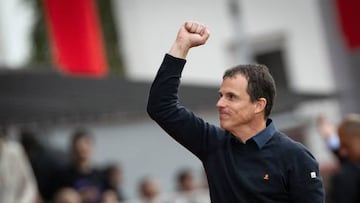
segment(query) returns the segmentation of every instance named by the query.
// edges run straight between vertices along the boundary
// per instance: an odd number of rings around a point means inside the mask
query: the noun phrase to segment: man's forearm
[[[151,87],[149,96],[148,101],[148,105],[147,110],[149,114],[154,120],[158,120],[164,116],[161,112],[165,109],[171,109],[170,106],[177,102],[178,98],[177,94],[180,81],[181,73],[186,62],[186,60],[170,55],[165,55],[164,59],[157,74]]]
[[[168,54],[172,56],[177,58],[186,59],[186,57],[188,53],[189,49],[186,45],[180,43],[176,43],[176,41],[172,46]]]

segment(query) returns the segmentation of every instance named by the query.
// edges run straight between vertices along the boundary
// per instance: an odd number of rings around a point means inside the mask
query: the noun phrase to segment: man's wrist
[[[175,42],[172,46],[168,53],[170,55],[174,57],[185,59],[186,59],[186,57],[190,48],[183,44]]]

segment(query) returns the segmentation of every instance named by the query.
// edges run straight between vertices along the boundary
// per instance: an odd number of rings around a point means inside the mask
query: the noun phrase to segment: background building
[[[145,110],[148,90],[164,55],[169,49],[181,24],[187,20],[195,20],[206,23],[211,31],[211,38],[205,46],[191,51],[183,77],[182,99],[185,104],[211,122],[217,124],[217,113],[215,107],[218,87],[225,69],[236,64],[252,61],[268,65],[276,80],[279,92],[273,115],[274,120],[280,128],[294,138],[305,143],[311,150],[323,166],[333,162],[315,128],[315,121],[319,114],[324,114],[336,123],[345,113],[360,111],[357,102],[360,98],[358,80],[360,76],[358,67],[360,63],[359,40],[358,29],[351,25],[358,15],[353,9],[360,9],[359,3],[352,2],[313,0],[290,1],[282,0],[262,0],[194,1],[186,0],[182,1],[164,0],[140,1],[112,0],[110,9],[106,11],[112,14],[114,26],[119,42],[116,47],[124,69],[123,75],[110,74],[96,79],[87,77],[63,75],[48,65],[30,63],[33,24],[39,18],[35,14],[34,5],[18,1],[10,1],[0,0],[0,93],[0,124],[9,126],[15,134],[24,126],[37,129],[44,142],[59,149],[66,150],[69,136],[73,129],[79,126],[86,126],[96,135],[96,151],[94,159],[99,165],[112,161],[120,162],[124,166],[126,193],[130,196],[134,196],[137,180],[144,175],[150,174],[160,179],[163,190],[168,191],[173,190],[173,176],[180,167],[189,166],[197,170],[200,176],[202,171],[201,164],[197,159],[167,136],[158,126],[147,117]],[[107,42],[108,36],[104,30],[103,35],[107,53],[112,53]],[[100,20],[100,26],[105,27],[106,22]],[[355,16],[343,17],[344,12]],[[39,70],[35,66],[48,66]],[[18,17],[19,9],[25,10]]]

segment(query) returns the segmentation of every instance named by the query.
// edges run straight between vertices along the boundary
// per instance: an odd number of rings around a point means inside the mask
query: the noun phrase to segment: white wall
[[[195,1],[187,0],[180,1],[170,0],[160,0],[146,1],[134,0],[130,1],[124,0],[114,0],[114,8],[124,46],[123,49],[127,67],[127,74],[131,79],[149,80],[153,78],[165,52],[169,49],[176,35],[179,26],[186,20],[193,19],[203,22],[209,26],[211,32],[211,36],[206,46],[191,51],[183,79],[183,81],[195,84],[218,85],[222,74],[225,69],[236,64],[229,64],[233,55],[229,54],[229,49],[233,32],[231,20],[227,5],[228,1],[213,1],[199,0]],[[241,0],[239,4],[243,13],[244,31],[250,41],[253,38],[261,37],[266,39],[275,33],[281,33],[285,36],[286,62],[289,67],[290,86],[298,92],[334,92],[334,86],[330,63],[319,12],[318,1],[310,0],[296,0],[292,1],[282,0]]]
[[[207,25],[212,33],[209,41],[205,46],[191,51],[184,74],[184,81],[194,83],[219,85],[220,81],[220,77],[223,73],[226,63],[226,44],[229,40],[230,30],[228,23],[225,4],[221,1],[214,1],[210,3],[204,0],[199,0],[195,1],[189,0],[178,1],[174,0],[154,0],[150,1],[132,0],[120,0],[114,1],[114,7],[120,27],[121,34],[124,54],[126,62],[128,77],[139,80],[152,80],[162,60],[163,56],[169,49],[176,36],[178,30],[183,22],[187,20],[196,20],[202,22]]]

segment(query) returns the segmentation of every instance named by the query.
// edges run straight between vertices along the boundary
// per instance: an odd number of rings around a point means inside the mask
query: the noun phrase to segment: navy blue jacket
[[[322,181],[320,176],[317,162],[308,150],[301,144],[292,140],[278,131],[272,121],[268,119],[266,128],[245,143],[241,142],[229,132],[209,123],[198,117],[192,112],[179,104],[178,91],[182,71],[186,60],[173,57],[167,54],[164,59],[150,90],[147,110],[149,114],[169,135],[199,158],[202,162],[207,175],[212,203],[247,203],[274,202],[324,203],[324,197]]]

